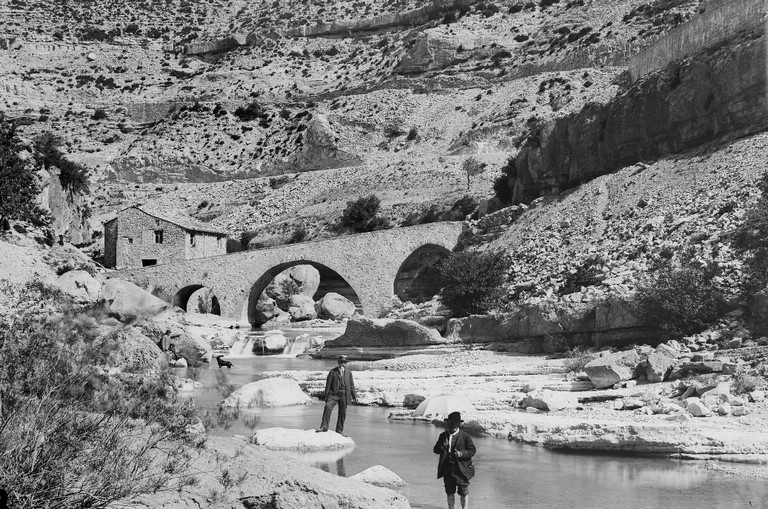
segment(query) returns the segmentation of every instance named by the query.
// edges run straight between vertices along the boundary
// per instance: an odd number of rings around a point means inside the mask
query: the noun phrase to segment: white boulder
[[[317,433],[313,430],[292,429],[279,427],[256,430],[250,439],[251,443],[275,450],[293,450],[308,451],[351,448],[356,444],[353,439],[332,431]]]
[[[597,358],[591,361],[585,366],[584,370],[596,388],[600,389],[614,386],[616,383],[634,378],[637,368],[641,361],[640,357],[635,350],[629,350],[611,354]]]
[[[353,302],[339,294],[334,292],[329,292],[315,303],[315,309],[318,317],[334,320],[340,320],[354,316],[356,308]]]
[[[170,304],[160,299],[143,289],[131,283],[113,278],[104,282],[101,288],[102,295],[108,305],[110,311],[118,316],[121,321],[127,322],[142,318],[150,318],[159,314],[170,307]]]
[[[237,389],[219,404],[223,407],[236,407],[240,408],[288,406],[306,404],[310,402],[311,398],[303,392],[296,381],[278,378],[270,378],[247,384]]]
[[[96,302],[101,296],[101,290],[102,282],[94,277],[86,271],[82,270],[73,270],[60,275],[54,286],[66,294],[71,296],[75,301],[83,303]]]

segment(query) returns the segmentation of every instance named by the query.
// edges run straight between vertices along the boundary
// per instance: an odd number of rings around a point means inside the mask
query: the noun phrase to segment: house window
[[[190,233],[190,245],[194,247],[196,244],[196,238],[195,233]]]
[[[150,266],[155,265],[157,264],[157,260],[155,259],[142,259],[142,266]]]
[[[156,230],[154,231],[155,237],[155,243],[158,244],[162,244],[163,242],[163,230]]]
[[[155,224],[156,226],[160,226],[160,221],[159,219],[155,219]]]
[[[133,238],[131,237],[127,237],[127,236],[123,238],[129,244],[133,244]]]

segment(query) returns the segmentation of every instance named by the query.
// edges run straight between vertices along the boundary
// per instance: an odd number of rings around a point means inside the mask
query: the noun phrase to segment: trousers
[[[347,402],[344,397],[334,396],[329,396],[326,400],[322,420],[321,429],[329,429],[329,424],[334,407],[338,404],[338,414],[335,432],[339,433],[343,432],[346,415],[347,406]]]

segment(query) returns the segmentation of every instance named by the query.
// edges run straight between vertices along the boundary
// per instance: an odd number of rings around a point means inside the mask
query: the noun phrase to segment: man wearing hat
[[[320,428],[315,431],[320,432],[324,432],[328,431],[332,412],[334,407],[338,404],[339,408],[335,432],[343,434],[347,406],[351,400],[357,402],[357,397],[351,372],[346,366],[348,359],[346,355],[341,355],[337,358],[338,366],[330,370],[326,380],[325,393],[325,405]]]
[[[438,465],[437,478],[443,478],[447,497],[448,509],[455,509],[455,494],[458,490],[462,509],[468,509],[468,493],[469,481],[476,473],[471,459],[477,451],[470,436],[459,428],[462,422],[460,412],[451,412],[446,420],[446,430],[439,437],[433,449],[435,453],[440,455]]]

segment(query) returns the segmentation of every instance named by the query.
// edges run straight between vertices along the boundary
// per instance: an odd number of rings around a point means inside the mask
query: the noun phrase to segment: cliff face
[[[58,174],[58,169],[53,167],[48,170],[41,171],[41,192],[39,196],[41,207],[51,212],[52,219],[51,226],[55,235],[63,237],[65,241],[78,245],[90,242],[92,235],[91,226],[89,220],[90,216],[89,199],[88,195],[73,192],[62,187]]]
[[[604,104],[589,104],[577,113],[544,123],[534,129],[527,143],[517,155],[518,178],[515,184],[515,199],[526,201],[544,193],[573,186],[595,177],[637,162],[656,158],[728,136],[748,134],[768,128],[768,81],[766,71],[766,34],[760,29],[670,65],[663,69],[645,76],[623,93]]]

